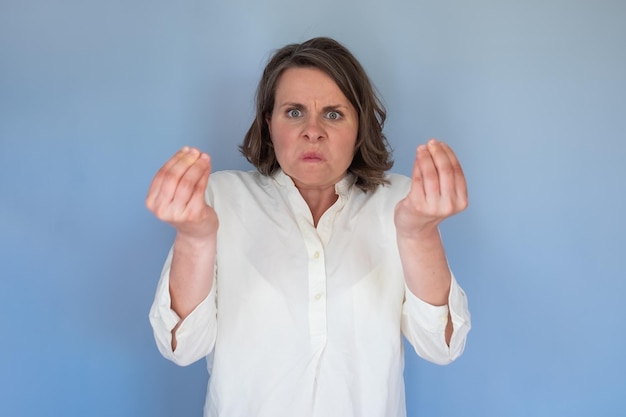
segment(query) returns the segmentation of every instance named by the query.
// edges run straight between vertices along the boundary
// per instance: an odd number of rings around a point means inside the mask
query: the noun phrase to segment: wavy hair
[[[356,185],[364,191],[374,191],[379,185],[388,183],[384,175],[393,165],[390,146],[383,132],[383,128],[386,117],[386,111],[366,73],[361,65],[348,49],[335,40],[325,37],[316,37],[300,44],[290,44],[276,51],[271,57],[266,65],[256,91],[256,115],[239,149],[248,161],[262,174],[270,175],[278,169],[279,165],[273,147],[267,122],[271,116],[275,102],[275,95],[278,82],[285,70],[295,67],[314,68],[319,69],[331,77],[356,110],[358,115],[358,131],[353,159],[348,171],[356,175]]]

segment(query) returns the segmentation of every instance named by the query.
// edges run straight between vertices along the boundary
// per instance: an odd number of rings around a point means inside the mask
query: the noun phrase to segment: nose
[[[318,141],[324,138],[326,135],[325,131],[322,125],[320,120],[316,117],[308,117],[303,129],[303,135],[306,140],[311,141]]]

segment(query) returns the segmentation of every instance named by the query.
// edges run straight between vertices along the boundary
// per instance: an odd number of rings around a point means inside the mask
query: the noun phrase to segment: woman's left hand
[[[468,196],[466,182],[460,163],[451,148],[445,143],[432,139],[425,145],[421,145],[417,148],[416,157],[413,168],[411,187],[407,196],[397,204],[394,219],[398,236],[410,238],[419,237],[423,234],[434,232],[443,220],[465,209],[468,205]]]

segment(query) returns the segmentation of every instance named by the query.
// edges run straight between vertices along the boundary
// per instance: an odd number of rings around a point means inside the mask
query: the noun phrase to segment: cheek
[[[280,126],[274,125],[270,136],[275,155],[277,159],[283,159],[286,155],[290,153],[290,149],[293,148],[291,139],[289,141],[289,134],[284,128]]]
[[[297,137],[297,131],[291,126],[279,123],[274,123],[270,131],[272,140],[276,146],[277,145],[287,146],[293,141],[294,137]]]
[[[350,138],[346,140],[345,148],[348,150],[349,149],[352,154],[355,154],[358,135],[358,133],[353,130],[347,136]]]
[[[350,165],[355,155],[355,150],[356,140],[346,140],[338,151],[341,156],[341,158],[345,164]]]

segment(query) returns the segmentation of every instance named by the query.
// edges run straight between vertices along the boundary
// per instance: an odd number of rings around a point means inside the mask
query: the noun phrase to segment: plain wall
[[[626,282],[622,264],[626,247],[626,2],[617,0],[583,1],[346,1],[342,2],[153,0],[72,1],[2,0],[0,4],[0,416],[201,416],[207,377],[204,361],[182,369],[160,357],[153,342],[147,316],[162,265],[174,233],[145,210],[144,200],[152,175],[181,145],[195,145],[212,154],[215,169],[250,169],[236,149],[251,120],[253,94],[264,63],[274,48],[323,34],[339,39],[361,60],[384,99],[389,115],[385,130],[395,150],[395,172],[409,174],[415,147],[433,136],[450,143],[463,163],[470,187],[470,209],[442,225],[451,266],[468,295],[474,323],[463,358],[446,367],[432,365],[406,351],[407,406],[410,416],[623,416],[626,412]]]

